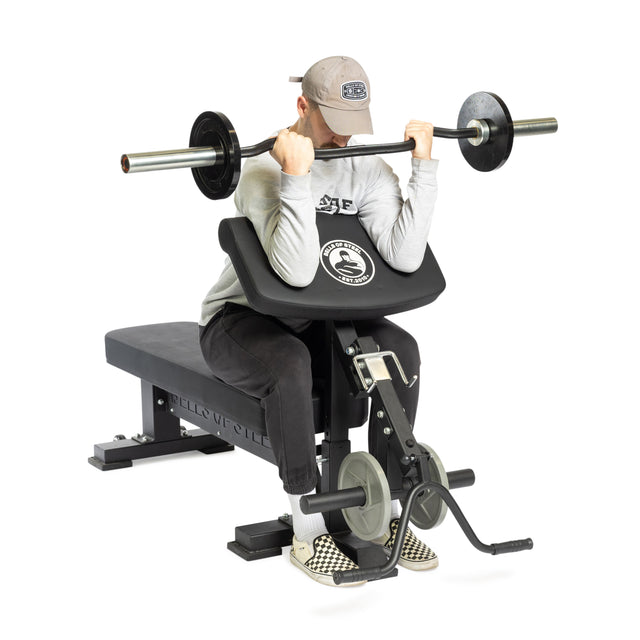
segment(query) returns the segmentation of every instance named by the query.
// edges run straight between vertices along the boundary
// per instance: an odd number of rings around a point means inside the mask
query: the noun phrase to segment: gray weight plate
[[[422,529],[431,529],[441,524],[447,514],[448,508],[446,504],[438,494],[431,490],[426,490],[417,497],[409,520],[418,527]],[[418,443],[424,452],[428,452],[431,456],[429,463],[429,471],[431,479],[449,489],[448,477],[441,461],[433,449],[424,443]]]
[[[340,467],[338,475],[338,490],[361,487],[365,490],[367,500],[364,506],[342,509],[343,516],[352,532],[360,539],[369,541],[379,537],[386,531],[389,526],[391,515],[391,500],[390,491],[387,479],[380,465],[374,456],[366,452],[355,452],[346,456]]]

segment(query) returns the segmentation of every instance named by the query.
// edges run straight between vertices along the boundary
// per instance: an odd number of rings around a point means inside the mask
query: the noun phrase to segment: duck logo
[[[373,280],[375,273],[374,263],[368,253],[358,245],[342,240],[333,240],[325,244],[322,248],[320,254],[321,263],[326,272],[333,278],[344,284],[351,286],[364,286]]]

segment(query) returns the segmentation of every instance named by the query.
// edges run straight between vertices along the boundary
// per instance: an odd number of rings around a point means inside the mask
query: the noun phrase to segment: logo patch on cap
[[[341,95],[344,100],[353,101],[362,101],[368,99],[368,93],[366,84],[361,81],[352,81],[341,84]]]

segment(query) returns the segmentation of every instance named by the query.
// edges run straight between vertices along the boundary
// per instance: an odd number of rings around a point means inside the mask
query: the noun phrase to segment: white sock
[[[294,535],[299,541],[303,541],[311,545],[314,539],[321,535],[328,533],[322,513],[310,514],[303,514],[300,508],[300,501],[301,495],[297,495],[287,494],[291,505]],[[315,495],[316,491],[313,490],[305,495]]]
[[[400,501],[401,500],[397,499],[391,501],[391,520],[395,519],[400,518],[401,510],[401,506]]]

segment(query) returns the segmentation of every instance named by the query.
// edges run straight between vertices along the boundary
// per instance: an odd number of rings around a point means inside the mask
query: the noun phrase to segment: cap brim
[[[320,110],[328,127],[336,134],[346,136],[366,134],[373,134],[372,123],[369,108],[357,111],[351,110],[341,110],[319,105]]]

